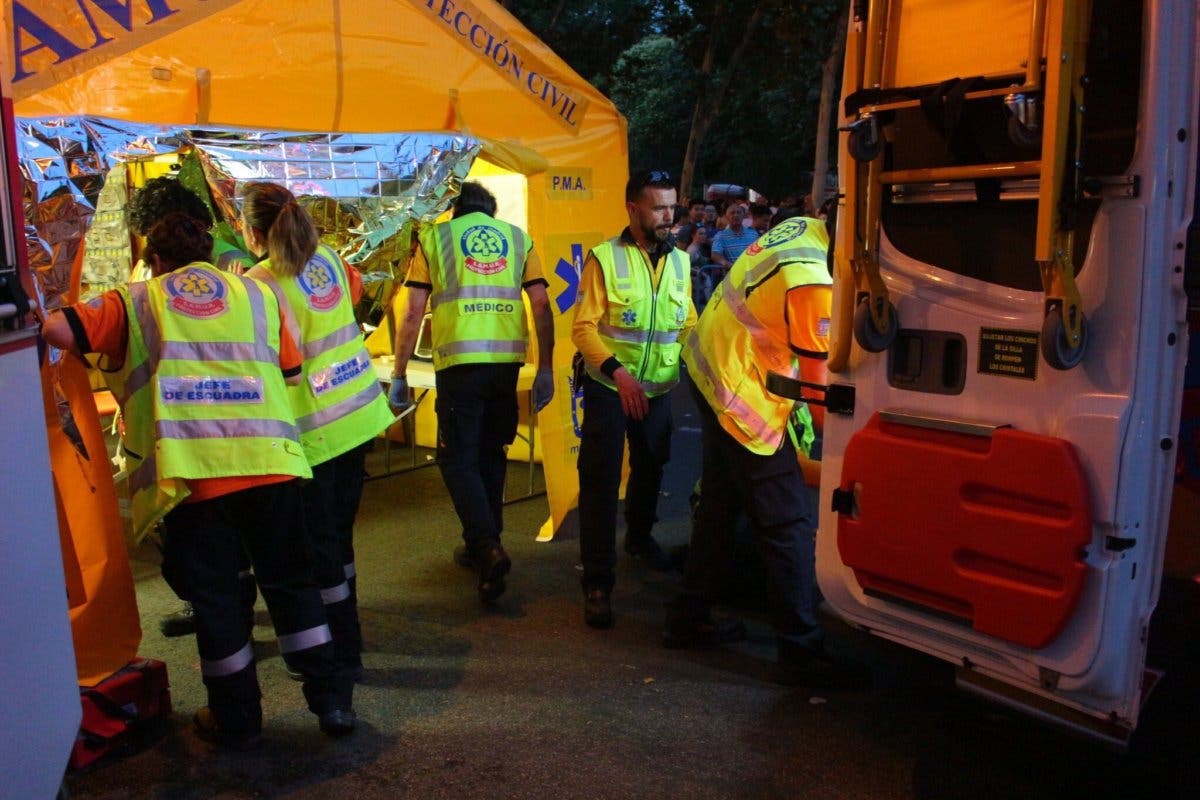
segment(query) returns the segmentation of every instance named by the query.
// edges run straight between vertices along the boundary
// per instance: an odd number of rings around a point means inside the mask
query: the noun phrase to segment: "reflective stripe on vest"
[[[274,270],[269,260],[261,264],[266,273],[261,279],[287,311],[289,331],[293,332],[303,357],[301,383],[288,387],[288,394],[299,431],[299,438],[311,465],[321,464],[370,440],[394,420],[380,387],[353,311],[349,286],[351,282],[339,255],[326,245],[320,245],[299,276],[282,275]]]
[[[130,494],[130,509],[133,525],[133,544],[137,545],[172,508],[187,497],[190,492],[183,480],[159,477],[155,452],[154,407],[153,373],[149,366],[150,356],[146,349],[146,340],[140,318],[148,318],[152,339],[158,343],[157,324],[150,309],[144,285],[135,284],[118,290],[124,303],[128,330],[125,358],[120,369],[103,373],[110,389],[119,400],[125,424],[121,442],[121,449],[126,461]]]
[[[679,335],[689,314],[691,301],[690,269],[686,254],[674,248],[665,258],[657,289],[653,284],[651,268],[641,248],[624,242],[618,237],[597,246],[592,251],[603,273],[608,304],[605,313],[597,323],[597,332],[606,347],[652,397],[663,394],[679,383]],[[587,365],[586,370],[593,379],[610,388],[615,388],[615,383],[597,367]],[[638,264],[631,264],[636,251]]]
[[[521,363],[528,348],[528,332],[522,288],[525,263],[529,250],[527,235],[520,228],[477,212],[421,229],[419,239],[430,269],[433,316],[433,353],[435,370],[466,363]]]
[[[766,375],[772,371],[799,378],[799,363],[789,344],[786,296],[791,289],[803,286],[828,286],[831,282],[824,260],[828,240],[823,222],[795,217],[768,232],[738,258],[686,344],[683,357],[698,388],[717,415],[724,429],[750,451],[764,455],[776,452],[782,444],[795,402],[766,391]]]

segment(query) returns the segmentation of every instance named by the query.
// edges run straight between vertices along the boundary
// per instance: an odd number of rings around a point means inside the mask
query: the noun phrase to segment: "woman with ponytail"
[[[303,356],[302,381],[289,389],[302,444],[315,478],[304,489],[310,555],[332,629],[339,681],[348,706],[355,680],[362,674],[361,637],[356,606],[356,585],[352,535],[363,486],[365,454],[371,440],[395,420],[381,391],[352,308],[362,290],[358,273],[328,246],[321,244],[314,222],[287,188],[270,183],[251,183],[245,188],[242,215],[245,243],[254,255],[267,257],[247,274],[268,284],[286,311]]]

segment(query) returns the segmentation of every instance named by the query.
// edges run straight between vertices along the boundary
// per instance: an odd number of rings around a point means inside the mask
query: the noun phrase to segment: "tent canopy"
[[[545,265],[556,322],[555,362],[559,378],[555,401],[538,419],[553,521],[542,534],[555,531],[578,496],[574,465],[579,439],[578,387],[569,384],[570,325],[584,253],[626,225],[623,192],[628,169],[625,121],[614,106],[493,0],[53,0],[10,0],[4,5],[10,45],[6,61],[18,117],[87,115],[150,123],[315,132],[458,131],[479,140],[488,161],[526,176],[528,227]]]
[[[554,161],[560,154],[548,141],[620,136],[624,125],[615,108],[509,14],[490,0],[296,0],[286,3],[262,0],[26,0],[11,2],[7,17],[13,48],[8,57],[17,115],[26,116],[78,113],[163,123],[242,126],[277,130],[378,131],[463,129],[480,138],[516,139]]]

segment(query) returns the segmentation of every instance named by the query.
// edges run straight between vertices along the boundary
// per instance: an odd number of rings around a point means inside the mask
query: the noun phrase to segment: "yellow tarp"
[[[616,108],[503,9],[490,0],[132,0],[122,3],[91,0],[15,0],[4,7],[10,42],[15,44],[7,63],[18,116],[89,114],[152,123],[249,127],[273,130],[385,132],[461,131],[483,140],[489,160],[527,176],[528,227],[546,267],[557,324],[556,366],[559,377],[555,402],[538,418],[552,516],[542,535],[551,536],[577,501],[578,406],[567,378],[571,356],[570,321],[583,253],[624,226],[623,189],[627,174],[626,125]]]

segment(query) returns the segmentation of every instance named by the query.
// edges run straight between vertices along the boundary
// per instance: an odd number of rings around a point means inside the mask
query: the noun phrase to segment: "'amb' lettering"
[[[164,0],[145,0],[142,4],[131,0],[121,3],[114,0],[76,0],[75,4],[88,28],[91,41],[78,43],[71,38],[70,31],[63,32],[19,2],[12,2],[12,27],[14,62],[13,82],[20,81],[35,74],[37,70],[26,68],[24,59],[46,49],[55,56],[54,64],[60,64],[93,49],[113,41],[113,37],[105,35],[98,22],[98,12],[125,31],[131,34],[136,26],[134,8],[143,7],[136,16],[148,26],[178,12]]]

